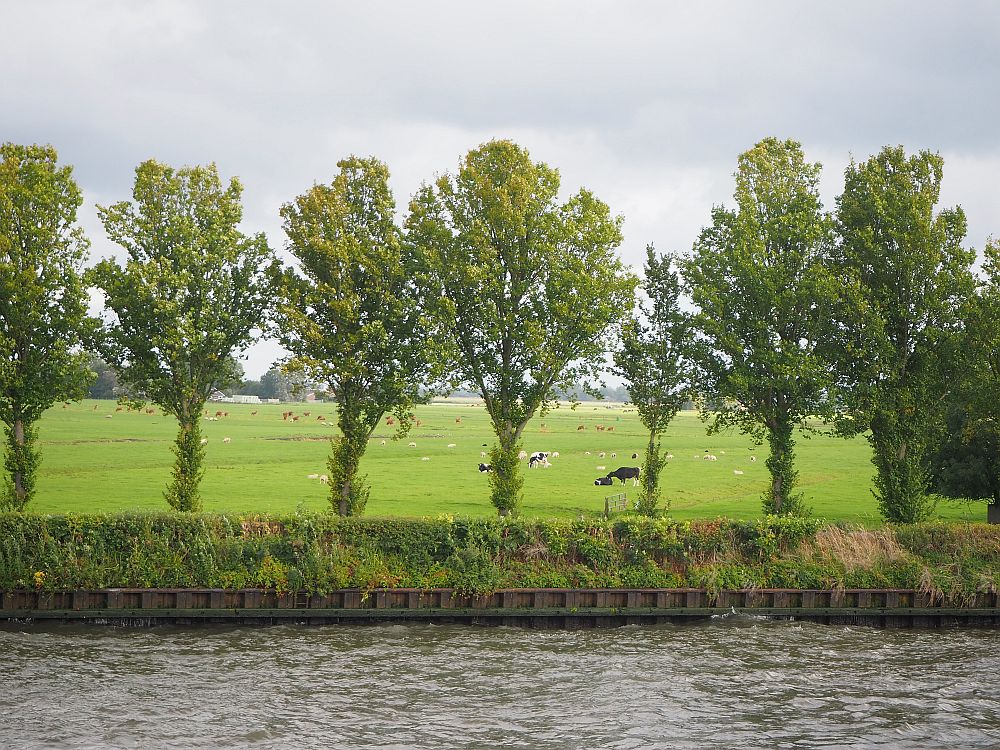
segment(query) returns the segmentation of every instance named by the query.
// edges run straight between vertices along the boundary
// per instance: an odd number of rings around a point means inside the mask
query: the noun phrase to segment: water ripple
[[[569,631],[542,631],[445,625],[219,627],[130,629],[96,626],[0,626],[0,712],[0,746],[23,748],[416,748],[703,748],[708,746],[752,748],[987,748],[1000,746],[1000,631],[971,629],[883,630],[727,617],[706,624]]]

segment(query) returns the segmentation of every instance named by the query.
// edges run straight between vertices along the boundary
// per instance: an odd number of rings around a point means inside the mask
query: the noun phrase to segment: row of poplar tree
[[[885,519],[904,522],[926,518],[933,506],[934,459],[958,416],[960,443],[992,441],[992,498],[999,498],[996,461],[1000,246],[987,243],[982,279],[972,272],[976,251],[963,247],[967,225],[961,208],[937,210],[943,162],[937,154],[888,147],[863,163],[850,163],[834,213],[825,211],[818,194],[819,165],[806,162],[799,143],[768,138],[738,157],[734,207],[716,207],[689,253],[659,255],[649,246],[641,282],[617,257],[623,219],[586,189],[560,201],[558,172],[510,141],[491,141],[468,153],[456,171],[419,187],[400,226],[385,164],[373,158],[345,158],[331,184],[317,184],[280,208],[294,268],[280,265],[262,234],[243,234],[240,182],[222,182],[214,166],[174,168],[151,160],[137,166],[132,199],[97,208],[108,237],[126,251],[124,265],[107,259],[85,270],[88,242],[75,221],[82,193],[51,147],[3,144],[0,168],[0,417],[6,429],[4,508],[23,510],[34,493],[38,462],[37,419],[56,401],[79,398],[87,385],[86,351],[98,351],[132,390],[177,418],[176,460],[165,498],[175,510],[199,511],[203,453],[199,420],[214,383],[224,380],[233,355],[263,335],[274,335],[292,354],[283,366],[325,384],[336,399],[339,431],[329,457],[332,508],[344,516],[363,512],[370,489],[358,470],[369,439],[386,414],[396,415],[399,437],[411,427],[413,406],[443,387],[462,387],[481,393],[497,439],[491,451],[491,499],[502,516],[517,513],[524,483],[518,455],[526,424],[553,405],[556,394],[599,378],[609,353],[649,434],[639,509],[652,515],[661,507],[662,435],[684,401],[698,398],[712,430],[737,428],[769,444],[766,512],[805,513],[794,464],[795,430],[823,425],[846,436],[867,433],[877,470],[874,491]],[[104,293],[105,312],[99,320],[87,315],[88,287]]]

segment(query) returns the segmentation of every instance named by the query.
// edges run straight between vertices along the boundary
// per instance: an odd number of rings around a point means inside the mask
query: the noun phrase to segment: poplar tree
[[[497,440],[491,450],[491,499],[501,516],[516,514],[522,497],[523,479],[518,457],[523,433],[531,418],[553,405],[557,389],[571,389],[577,382],[596,376],[610,343],[609,332],[632,307],[636,281],[616,257],[615,250],[621,242],[621,219],[612,216],[608,207],[587,190],[581,190],[563,203],[558,202],[559,172],[542,163],[532,162],[526,150],[508,141],[492,141],[468,153],[456,175],[445,175],[420,189],[411,202],[407,224],[408,240],[420,252],[428,304],[437,324],[436,338],[453,353],[452,382],[476,391],[483,397]]]
[[[341,435],[333,439],[329,463],[332,507],[341,515],[361,514],[369,497],[369,486],[358,470],[370,437],[386,413],[395,413],[400,426],[395,436],[403,436],[411,425],[413,405],[422,399],[421,388],[431,377],[430,346],[420,299],[413,281],[416,266],[395,222],[395,202],[388,185],[389,171],[381,161],[351,157],[338,163],[340,171],[330,185],[316,185],[281,209],[289,250],[298,262],[297,271],[287,270],[282,277],[283,298],[279,311],[279,338],[293,355],[292,366],[305,372],[308,377],[327,384],[337,403],[337,420]]]
[[[184,512],[201,510],[199,484],[203,474],[204,449],[199,422],[205,404],[216,384],[232,379],[232,354],[257,340],[271,301],[271,287],[266,273],[274,261],[263,234],[246,236],[237,228],[242,218],[241,185],[235,177],[223,187],[215,165],[175,168],[151,160],[138,165],[132,199],[98,209],[108,236],[127,251],[124,267],[105,259],[92,270],[92,282],[103,291],[112,319],[106,322],[97,343],[100,355],[117,369],[123,382],[176,418],[180,426],[173,450],[176,458],[172,481],[165,494],[170,507]]]
[[[0,417],[5,429],[4,467],[8,476],[0,490],[0,508],[22,511],[34,496],[40,452],[37,446],[37,419],[56,401],[82,398],[90,376],[81,346],[88,327],[86,292],[81,279],[82,265],[89,244],[75,221],[83,198],[72,176],[71,166],[58,166],[56,151],[50,146],[3,144],[0,148]]]
[[[819,350],[838,296],[838,287],[826,263],[830,247],[831,223],[822,207],[818,192],[820,165],[806,163],[799,143],[768,138],[740,156],[736,173],[735,210],[718,207],[712,211],[712,225],[702,230],[691,255],[682,262],[682,272],[692,299],[699,309],[694,321],[698,332],[699,389],[713,406],[710,431],[733,427],[769,444],[770,483],[762,502],[766,513],[805,513],[803,498],[795,489],[798,474],[794,467],[794,429],[809,426],[809,418],[831,416],[834,379]]]
[[[874,493],[884,518],[893,522],[914,522],[928,518],[934,508],[928,459],[940,437],[952,383],[959,377],[964,305],[974,295],[974,279],[970,270],[976,254],[962,247],[966,232],[965,213],[958,207],[935,212],[943,171],[943,158],[926,150],[908,158],[902,147],[885,147],[877,156],[846,168],[844,193],[838,198],[839,266],[843,278],[859,286],[866,304],[845,312],[841,322],[854,348],[842,350],[837,366],[843,385],[844,402],[853,417],[851,433],[867,430],[876,469]]]
[[[666,451],[662,446],[662,436],[684,403],[691,398],[693,374],[692,355],[693,331],[690,315],[680,309],[680,279],[669,255],[658,256],[651,244],[648,248],[641,287],[646,297],[639,299],[636,313],[623,325],[621,346],[614,354],[614,373],[623,378],[629,397],[649,435],[642,474],[642,486],[638,506],[639,511],[648,515],[654,514],[661,499],[660,476],[666,464]]]

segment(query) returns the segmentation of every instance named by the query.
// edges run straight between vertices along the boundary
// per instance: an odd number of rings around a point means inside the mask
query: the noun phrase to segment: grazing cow
[[[458,417],[455,419],[455,423],[460,425],[462,420],[461,417]]]
[[[253,412],[252,410],[250,414],[251,416],[255,416],[259,413],[255,410]]]
[[[600,458],[605,458],[606,456],[606,452],[603,452],[603,451],[598,454]]]
[[[581,431],[586,429],[585,425],[582,424],[577,426],[577,431]]]
[[[302,416],[307,417],[311,416],[311,412],[307,411],[305,412],[303,412]]]
[[[292,419],[293,422],[295,422],[299,421],[300,417],[298,416],[293,416]]]
[[[752,462],[756,462],[757,458],[756,456],[750,456],[750,459],[748,459]]]
[[[529,468],[534,468],[537,464],[545,467],[549,467],[548,456],[548,452],[535,452],[530,455],[529,460]]]
[[[492,472],[492,465],[484,463],[479,463],[479,471],[482,473],[487,473]]]
[[[638,457],[638,453],[633,453],[631,456],[632,459],[637,459]]]
[[[610,455],[611,458],[616,458],[617,454],[614,452],[613,451]]]
[[[325,416],[324,415],[320,415],[316,417],[317,421],[321,421],[325,420]]]
[[[223,412],[222,411],[218,411],[215,413],[215,417],[219,417],[223,416]]]
[[[390,415],[389,417],[386,417],[386,426],[390,426],[394,425],[395,421]]]
[[[633,480],[633,486],[637,486],[639,482],[640,467],[619,467],[618,469],[607,474],[608,478],[618,478],[622,482],[623,486],[628,478]]]
[[[608,432],[613,432],[615,428],[613,427],[615,426],[611,426],[607,427],[607,429]]]
[[[597,486],[611,486],[613,483],[613,479],[609,477],[600,477],[594,480],[594,484]]]

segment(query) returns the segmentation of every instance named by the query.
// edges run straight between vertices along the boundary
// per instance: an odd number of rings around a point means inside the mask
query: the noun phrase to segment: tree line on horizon
[[[176,511],[199,511],[204,452],[199,420],[212,389],[233,375],[233,355],[269,332],[291,353],[280,373],[325,385],[337,404],[338,427],[329,458],[331,505],[341,516],[363,513],[370,489],[359,468],[370,436],[386,415],[394,415],[400,438],[413,424],[413,407],[438,392],[462,388],[482,397],[497,440],[490,451],[491,500],[501,516],[517,514],[524,486],[518,454],[526,425],[568,393],[595,392],[607,355],[649,434],[638,510],[651,516],[662,509],[663,434],[680,407],[695,398],[711,431],[737,429],[768,445],[770,481],[761,503],[768,514],[806,514],[795,467],[795,430],[815,430],[817,422],[845,437],[866,434],[876,470],[873,492],[886,521],[913,522],[929,517],[939,492],[1000,502],[997,377],[1000,363],[1000,243],[986,242],[981,277],[972,272],[977,253],[965,247],[966,221],[961,208],[937,208],[944,163],[939,154],[886,147],[863,163],[850,162],[834,211],[825,210],[818,195],[819,164],[807,162],[797,141],[766,138],[738,157],[733,207],[716,206],[688,253],[661,253],[649,246],[640,280],[617,257],[623,219],[586,188],[560,202],[558,172],[510,141],[493,140],[467,153],[457,169],[419,187],[399,224],[386,165],[375,158],[348,157],[329,184],[316,184],[279,209],[294,267],[281,266],[263,235],[240,232],[242,187],[235,177],[224,184],[214,165],[174,168],[151,159],[137,166],[132,198],[97,208],[106,232],[128,257],[84,268],[89,243],[75,220],[83,195],[51,146],[0,145],[0,416],[6,436],[0,508],[24,510],[34,494],[38,463],[37,420],[56,401],[81,398],[88,385],[88,357],[97,354],[136,397],[154,402],[178,420],[173,476],[164,497]],[[87,314],[88,287],[103,294],[106,311],[97,320]]]

